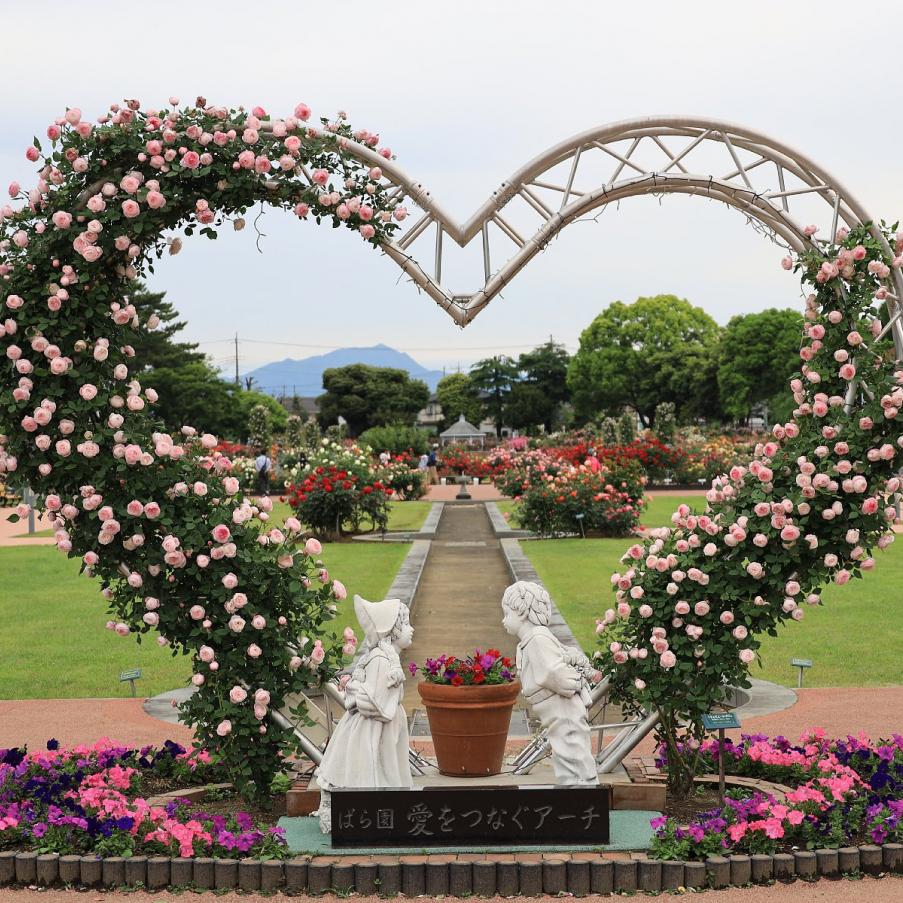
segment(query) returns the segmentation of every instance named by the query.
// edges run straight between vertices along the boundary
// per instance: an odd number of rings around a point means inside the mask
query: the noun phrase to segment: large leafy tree
[[[505,422],[507,401],[513,386],[519,379],[519,370],[517,364],[506,356],[500,355],[478,361],[471,369],[469,375],[472,383],[483,395],[482,401],[485,414],[493,420],[497,437],[501,435],[501,429]]]
[[[175,368],[163,367],[147,372],[142,381],[155,388],[160,396],[155,409],[170,431],[176,431],[185,423],[201,431],[213,433],[219,437],[235,441],[247,441],[250,412],[255,405],[264,405],[270,412],[272,429],[279,433],[285,428],[288,414],[275,398],[260,392],[244,390],[222,379],[211,366],[202,361]]]
[[[629,407],[636,411],[645,427],[653,424],[656,405],[663,401],[673,401],[679,417],[693,400],[691,393],[705,390],[697,384],[698,365],[717,344],[720,332],[718,325],[705,311],[673,295],[641,297],[631,304],[616,301],[600,314],[581,335],[579,349],[571,360],[567,379],[578,418],[583,420]],[[707,390],[714,394],[718,390],[713,383]]]
[[[141,282],[129,292],[128,299],[135,307],[139,318],[143,323],[154,313],[160,321],[156,329],[136,331],[132,344],[136,353],[136,363],[144,370],[164,367],[175,368],[190,364],[207,362],[205,354],[199,351],[196,343],[177,341],[175,336],[185,328],[186,322],[179,319],[179,314],[172,303],[165,298],[165,292],[152,292]]]
[[[772,418],[785,419],[789,414],[789,400],[788,382],[796,373],[800,365],[799,351],[802,339],[803,318],[800,313],[792,309],[769,308],[763,311],[733,317],[725,328],[719,348],[717,375],[718,388],[722,406],[727,416],[746,422],[757,404],[767,404]]]
[[[412,424],[417,414],[429,401],[429,389],[423,381],[412,379],[406,371],[401,369],[376,367],[362,364],[354,364],[343,367],[326,369],[323,373],[323,385],[326,392],[317,398],[319,409],[318,420],[323,428],[336,423],[340,416],[347,422],[350,433],[355,436],[371,427],[392,424]]]
[[[441,378],[438,382],[436,392],[437,400],[442,409],[444,424],[448,426],[457,421],[462,414],[468,422],[478,427],[481,418],[482,406],[478,396],[478,391],[468,374],[462,373],[453,373]]]
[[[559,422],[561,406],[569,401],[570,395],[566,380],[570,358],[564,346],[551,340],[518,357],[518,368],[523,373],[522,381],[513,386],[508,408],[507,418],[511,426],[520,429],[533,429],[541,425],[551,430]]]

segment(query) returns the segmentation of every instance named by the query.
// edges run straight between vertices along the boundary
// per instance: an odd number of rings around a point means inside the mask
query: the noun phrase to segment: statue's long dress
[[[345,690],[350,706],[336,727],[316,774],[317,783],[324,790],[331,791],[337,788],[412,788],[412,783],[408,755],[408,733],[406,715],[401,703],[404,687],[403,680],[390,687],[390,672],[397,675],[401,665],[397,658],[393,661],[384,649],[377,647],[368,652],[355,670]]]

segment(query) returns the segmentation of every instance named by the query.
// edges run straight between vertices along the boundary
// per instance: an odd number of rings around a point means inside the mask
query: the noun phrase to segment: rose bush
[[[406,214],[389,195],[378,162],[392,154],[369,131],[353,131],[343,117],[318,127],[306,125],[311,110],[300,103],[289,117],[274,118],[257,106],[250,112],[211,105],[202,99],[181,109],[173,97],[165,109],[142,109],[136,100],[114,106],[94,124],[73,107],[48,126],[46,142],[35,139],[25,156],[40,165],[36,187],[27,192],[11,184],[13,202],[0,209],[0,351],[8,362],[0,388],[0,474],[36,490],[39,507],[53,517],[59,549],[82,560],[84,571],[97,577],[112,614],[108,626],[122,636],[159,633],[158,642],[191,657],[197,694],[182,708],[200,743],[221,758],[232,780],[245,793],[262,794],[287,753],[297,748],[293,733],[267,718],[291,694],[332,674],[342,659],[338,644],[310,643],[334,612],[335,587],[316,578],[323,571],[314,556],[294,545],[301,524],[290,518],[281,530],[269,524],[269,501],[254,506],[243,495],[226,458],[213,452],[217,439],[186,426],[172,437],[152,414],[157,392],[143,382],[132,344],[139,330],[155,327],[155,316],[140,323],[128,293],[164,251],[177,254],[183,243],[174,231],[216,238],[218,227],[231,217],[235,228],[244,227],[243,212],[259,203],[291,211],[299,218],[352,229],[375,248]],[[357,141],[355,159],[343,151]],[[248,694],[237,703],[235,687]]]
[[[748,666],[756,660],[762,632],[773,633],[781,622],[802,619],[807,606],[821,604],[821,588],[827,583],[844,584],[874,566],[872,551],[892,543],[893,502],[899,495],[899,452],[903,439],[898,413],[903,405],[903,375],[876,306],[889,299],[884,280],[903,263],[903,233],[873,234],[866,225],[850,231],[843,229],[829,242],[812,242],[811,250],[787,263],[816,289],[807,297],[801,375],[790,382],[796,407],[791,421],[774,427],[772,439],[757,444],[754,459],[746,466],[735,465],[711,485],[706,513],[697,517],[684,505],[672,516],[673,526],[654,530],[648,539],[631,547],[624,557],[625,570],[612,576],[616,600],[597,627],[604,638],[607,626],[621,621],[620,639],[604,643],[600,655],[612,677],[616,695],[630,709],[659,710],[659,735],[667,750],[670,788],[677,794],[687,793],[698,764],[698,744],[680,741],[702,739],[702,715],[722,697],[724,685],[748,686]]]

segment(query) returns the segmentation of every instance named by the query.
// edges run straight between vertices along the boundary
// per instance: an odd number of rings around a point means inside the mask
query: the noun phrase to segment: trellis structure
[[[816,239],[805,231],[810,222],[821,226],[823,237],[832,237],[840,226],[852,227],[875,220],[836,178],[803,154],[759,132],[724,121],[684,116],[657,116],[616,122],[579,133],[549,148],[506,179],[465,223],[457,223],[423,185],[370,149],[352,142],[343,142],[344,151],[381,170],[394,187],[391,196],[418,209],[383,249],[405,273],[461,326],[467,325],[565,226],[608,205],[637,195],[689,194],[724,202],[747,216],[754,225],[794,252],[804,252]],[[443,277],[453,242],[463,248],[475,240],[480,242],[482,270],[474,273],[474,289],[463,293],[447,287]],[[889,300],[895,313],[903,293],[903,276],[895,268],[888,284]],[[891,324],[899,353],[903,356],[903,331],[897,318]],[[889,252],[878,228],[871,230]]]

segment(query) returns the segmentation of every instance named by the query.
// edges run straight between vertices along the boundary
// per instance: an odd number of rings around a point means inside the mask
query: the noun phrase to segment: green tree
[[[243,390],[226,381],[207,363],[198,362],[175,368],[158,368],[141,375],[142,382],[156,389],[160,397],[154,409],[170,431],[176,431],[183,425],[190,425],[203,432],[209,432],[221,438],[236,441],[247,439],[247,427],[251,409],[256,405],[263,405],[270,412],[272,430],[279,433],[285,428],[287,414],[277,400],[263,393]]]
[[[353,364],[339,368],[329,368],[322,373],[325,393],[318,397],[319,412],[318,420],[324,428],[336,423],[340,415],[347,423],[351,435],[356,436],[370,427],[399,423],[412,424],[417,414],[428,402],[430,393],[426,383],[413,379],[402,369],[375,367],[362,364]]]
[[[767,404],[772,417],[788,414],[792,406],[787,383],[800,368],[799,352],[802,336],[803,318],[797,310],[769,308],[761,312],[735,316],[729,322],[722,337],[719,348],[717,379],[721,404],[726,414],[735,419],[746,422],[757,404]]]
[[[471,382],[477,390],[484,393],[483,409],[487,416],[493,420],[497,437],[501,435],[501,429],[505,422],[506,405],[513,385],[519,380],[519,371],[517,366],[510,358],[500,355],[478,361],[471,369],[469,375]]]
[[[540,426],[551,427],[558,405],[550,403],[548,396],[538,385],[527,382],[515,382],[512,387],[505,404],[505,420],[508,425],[522,432],[536,432]]]
[[[441,378],[438,383],[436,391],[437,400],[442,409],[442,413],[445,426],[449,426],[453,423],[458,421],[462,413],[468,422],[478,427],[481,418],[482,406],[478,396],[478,391],[468,375],[464,373],[453,373]]]
[[[566,380],[570,358],[564,346],[551,340],[519,356],[518,366],[523,375],[523,385],[535,388],[540,392],[520,392],[520,399],[511,398],[515,409],[525,421],[523,427],[512,419],[512,414],[508,418],[512,426],[520,428],[532,427],[543,425],[550,431],[559,425],[561,407],[571,399]],[[535,408],[524,407],[524,402],[531,397],[535,400]],[[529,412],[529,418],[522,417]],[[517,386],[513,391],[517,394]]]
[[[578,417],[585,421],[605,412],[614,413],[627,406],[636,411],[645,427],[653,424],[656,405],[662,401],[673,401],[679,418],[692,397],[688,390],[694,380],[693,367],[718,340],[720,330],[715,321],[701,309],[672,294],[638,298],[632,305],[617,301],[597,316],[580,337],[580,345],[569,366],[567,380]],[[717,386],[711,385],[711,392],[716,394]]]
[[[189,364],[206,362],[206,356],[199,351],[196,343],[175,341],[175,336],[184,329],[186,322],[179,319],[179,315],[172,303],[166,300],[164,292],[150,292],[144,284],[140,283],[128,294],[128,301],[134,305],[141,323],[145,323],[152,315],[156,315],[160,322],[154,330],[143,328],[137,331],[132,341],[136,354],[136,363],[141,369],[182,367]]]

